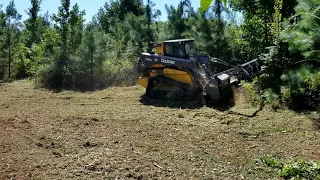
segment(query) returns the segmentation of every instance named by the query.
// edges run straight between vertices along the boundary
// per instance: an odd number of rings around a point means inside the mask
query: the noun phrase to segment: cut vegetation
[[[1,84],[0,89],[0,146],[1,152],[0,171],[0,179],[157,179],[279,179],[295,177],[308,177],[319,180],[319,165],[307,166],[309,162],[320,162],[320,139],[319,118],[316,113],[308,114],[300,114],[287,110],[274,111],[267,106],[260,111],[254,116],[249,116],[253,111],[251,106],[245,103],[243,93],[239,93],[234,107],[195,107],[185,102],[167,101],[152,101],[143,97],[144,90],[137,86],[112,88],[92,93],[81,93],[66,91],[55,93],[46,90],[36,89],[26,81],[18,81],[8,84]],[[301,166],[296,166],[292,163],[299,158],[304,160]]]
[[[109,0],[102,3],[91,1],[97,12],[92,12],[84,2],[67,0],[53,1],[48,4],[39,0],[30,0],[29,4],[8,0],[0,1],[0,179],[184,179],[320,179],[320,50],[320,0],[231,0],[202,0],[196,1],[186,0],[172,1],[165,5],[157,4],[151,0]],[[212,88],[203,95],[209,94],[214,102],[221,98],[217,92],[229,87],[228,79],[224,74],[218,79],[214,76],[221,72],[236,75],[241,87],[233,88],[230,100],[226,95],[222,103],[200,107],[194,102],[152,98],[155,92],[167,92],[169,86],[163,86],[165,91],[160,91],[158,82],[177,85],[187,94],[194,91],[198,103],[204,103],[204,97],[189,85],[202,81],[200,90]],[[179,84],[161,76],[150,81],[150,77],[158,74],[175,77]],[[194,47],[179,42],[194,38]],[[254,62],[259,62],[259,73],[254,72]],[[149,52],[158,58],[151,59],[142,52]],[[199,79],[190,77],[202,76],[201,67],[207,75]],[[179,51],[166,45],[170,41],[170,45],[181,47]],[[238,65],[243,65],[241,74],[237,69]],[[181,57],[192,60],[181,61]],[[182,72],[187,69],[190,73]]]

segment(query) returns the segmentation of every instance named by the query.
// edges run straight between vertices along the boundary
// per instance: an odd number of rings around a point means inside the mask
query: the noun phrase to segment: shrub
[[[39,88],[58,89],[63,88],[63,69],[59,68],[58,67],[56,64],[52,64],[50,65],[44,66],[40,69],[38,71],[35,76],[34,81],[35,79],[35,85],[38,89]]]
[[[285,74],[281,77],[284,83],[283,92],[283,98],[289,106],[294,109],[302,109],[300,110],[309,109],[315,109],[319,106],[320,98],[320,67],[314,67],[310,65],[305,65],[300,68],[292,70]]]
[[[280,176],[286,179],[319,179],[320,175],[320,164],[319,164],[312,162],[308,162],[304,160],[301,159],[297,159],[292,162],[288,163],[284,163],[280,161],[273,158],[267,157],[261,159],[262,163],[266,166],[277,170],[278,171]]]
[[[54,64],[45,66],[39,69],[35,77],[35,81],[36,87],[46,88],[51,89],[58,89],[62,88],[76,90],[92,90],[105,88],[109,86],[129,86],[134,85],[137,80],[139,76],[135,70],[134,63],[126,60],[122,61],[114,61],[108,60],[104,62],[103,67],[95,68],[93,72],[93,76],[91,80],[91,73],[89,68],[84,68],[74,63],[74,67],[71,67],[67,69],[63,69]]]
[[[263,97],[265,100],[266,104],[269,104],[273,110],[276,110],[280,108],[281,107],[280,96],[277,94],[271,89],[268,89],[263,92]]]
[[[264,54],[260,55],[260,59],[262,60],[265,67],[263,76],[262,74],[259,81],[261,81],[260,85],[263,89],[267,89],[271,88],[274,92],[279,93],[280,93],[279,86],[281,82],[280,76],[283,74],[284,69],[286,65],[285,61],[283,61],[283,59],[279,57],[279,47],[277,46],[271,46],[273,47],[268,47],[268,52]]]
[[[250,103],[255,106],[260,105],[263,101],[262,96],[260,94],[259,83],[258,78],[255,78],[252,82],[242,81],[241,82],[242,86],[244,89],[247,95],[247,97]]]
[[[104,64],[104,80],[108,86],[129,86],[134,85],[137,80],[139,76],[139,74],[135,71],[135,67],[133,63],[127,60],[113,62],[108,60]]]

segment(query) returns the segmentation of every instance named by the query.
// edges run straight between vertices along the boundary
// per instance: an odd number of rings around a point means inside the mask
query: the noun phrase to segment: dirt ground
[[[0,84],[0,179],[280,179],[277,173],[273,172],[259,163],[258,159],[265,156],[277,156],[289,161],[298,158],[320,162],[320,123],[315,119],[310,119],[308,115],[300,114],[287,110],[275,112],[267,107],[253,117],[249,117],[255,110],[242,103],[237,103],[233,108],[193,107],[186,102],[166,101],[153,101],[141,97],[145,90],[137,86],[112,88],[92,93],[86,93],[65,91],[58,93],[34,88],[25,81],[18,81],[8,84]]]

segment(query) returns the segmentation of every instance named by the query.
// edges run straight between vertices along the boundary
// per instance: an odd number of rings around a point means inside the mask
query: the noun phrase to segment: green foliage
[[[283,75],[282,79],[284,82],[283,93],[284,91],[284,99],[291,108],[298,109],[310,109],[310,108],[314,109],[318,108],[320,100],[320,67],[314,67],[310,65],[305,65],[295,70],[291,70]]]
[[[64,65],[68,64],[68,60],[69,56],[73,54],[78,48],[81,42],[83,28],[83,24],[84,22],[83,17],[86,13],[84,11],[80,11],[79,8],[78,3],[74,5],[70,11],[70,0],[61,0],[61,6],[59,7],[59,11],[57,14],[53,14],[53,20],[56,22],[55,27],[61,38],[60,37],[61,43],[60,41],[58,45],[60,45],[62,50],[61,55],[60,63]]]
[[[81,45],[77,53],[72,59],[72,65],[71,65],[73,80],[72,85],[73,83],[73,88],[80,89],[94,89],[96,85],[94,84],[100,83],[95,79],[103,74],[103,62],[106,58],[105,51],[107,50],[105,46],[105,42],[107,41],[106,37],[103,32],[96,31],[92,30],[86,30],[84,34],[83,40]]]
[[[109,86],[128,86],[135,85],[136,82],[139,76],[140,75],[136,73],[134,63],[124,60],[126,61],[119,61],[115,63],[116,62],[108,60],[104,62],[105,77],[104,75],[105,83]]]
[[[261,158],[261,162],[265,165],[272,168],[278,169],[282,169],[284,167],[284,163],[276,160],[276,159],[268,157],[263,157],[265,158]]]
[[[5,55],[4,50],[4,37],[3,35],[5,31],[4,32],[5,28],[5,14],[3,10],[2,9],[2,4],[0,4],[0,79],[3,79],[5,74],[5,69],[4,71],[5,65],[5,64],[4,57],[5,59],[4,53]]]
[[[274,44],[278,44],[279,40],[280,33],[282,29],[281,25],[282,21],[282,15],[281,11],[283,6],[283,0],[275,0],[274,7],[274,11],[275,11],[273,15],[273,22],[271,24],[271,32],[275,40]]]
[[[161,41],[168,39],[170,39],[170,35],[167,31],[167,30],[169,27],[169,22],[167,21],[163,22],[156,23],[158,24],[156,26],[155,24],[157,31],[157,36],[156,40],[160,42]]]
[[[40,78],[39,84],[41,84],[45,87],[52,88],[69,88],[73,87],[72,78],[73,70],[72,63],[70,57],[76,53],[80,46],[82,42],[82,38],[84,23],[83,17],[85,12],[79,10],[79,6],[75,4],[70,11],[70,0],[61,0],[61,5],[57,14],[53,14],[54,26],[54,30],[50,30],[46,32],[43,36],[48,38],[54,38],[55,36],[59,36],[51,42],[48,42],[47,39],[41,41],[40,47],[42,50],[46,50],[46,58],[51,57],[48,64],[45,63],[45,68],[40,70],[40,75],[45,76]],[[34,58],[30,63],[31,65],[30,72],[34,71],[34,67],[44,62],[35,61]],[[36,59],[37,58],[42,59],[42,57],[37,57],[40,54],[36,52]],[[39,73],[37,73],[37,77],[39,78]]]
[[[45,61],[45,57],[43,45],[36,45],[34,43],[30,49],[26,49],[30,56],[30,59],[26,59],[25,61],[27,68],[27,70],[28,74],[33,75],[35,75],[42,67]]]
[[[180,39],[185,38],[185,32],[187,31],[188,27],[186,23],[185,12],[185,11],[190,5],[190,1],[188,0],[182,0],[184,1],[180,1],[177,7],[171,6],[166,5],[165,7],[168,15],[168,29],[166,29],[166,30],[169,35],[169,39]]]
[[[274,92],[273,91],[272,89],[268,89],[264,91],[262,96],[265,100],[266,104],[269,104],[273,110],[276,110],[280,108],[281,107],[280,96]]]
[[[320,25],[319,16],[320,18],[320,2],[317,0],[298,0],[298,4],[295,9],[297,13],[296,14],[293,20],[295,22],[291,23],[293,21],[286,21],[286,29],[282,33],[282,37],[284,41],[289,43],[289,49],[294,52],[301,52],[304,57],[308,59],[319,59],[320,57]]]
[[[143,0],[121,0],[119,4],[119,8],[120,12],[118,12],[119,16],[119,18],[122,22],[124,20],[127,13],[131,13],[137,16],[140,16],[144,14],[143,4]]]
[[[261,105],[261,104],[263,101],[262,97],[260,93],[259,85],[259,82],[257,78],[255,78],[252,82],[242,81],[241,82],[242,86],[244,89],[247,95],[247,98],[252,105],[257,106]]]
[[[122,31],[127,32],[123,35],[126,43],[126,49],[130,49],[132,50],[132,54],[136,55],[140,53],[145,50],[146,50],[146,46],[145,46],[150,39],[150,42],[153,38],[151,37],[154,36],[147,33],[149,32],[153,33],[152,32],[151,30],[149,31],[149,28],[147,24],[148,19],[144,16],[142,16],[138,17],[130,13],[131,14],[127,14],[126,19],[123,23],[123,27]]]
[[[18,12],[15,5],[14,1],[10,1],[4,13],[4,20],[2,23],[3,29],[2,38],[1,36],[2,44],[2,48],[4,48],[4,56],[7,60],[8,66],[8,78],[11,78],[12,72],[12,64],[14,60],[14,52],[17,50],[16,47],[19,43],[21,36],[19,29],[21,25],[20,20],[21,20],[21,16]]]
[[[99,28],[100,30],[104,30],[106,33],[110,33],[114,27],[114,25],[115,25],[123,21],[128,13],[131,13],[136,16],[142,16],[144,13],[144,9],[142,0],[111,0],[108,2],[106,2],[104,6],[99,9],[98,13],[94,16],[93,20],[93,24]]]
[[[17,46],[17,50],[15,54],[15,61],[13,63],[13,68],[14,66],[13,73],[16,79],[19,79],[27,77],[28,75],[26,62],[27,60],[26,56],[28,51],[28,48],[22,43],[21,43]]]
[[[257,1],[250,0],[246,1],[238,0],[231,0],[231,7],[235,8],[235,9],[244,11],[244,21],[241,25],[242,32],[241,37],[246,45],[244,49],[246,56],[250,59],[256,58],[261,53],[265,52],[265,48],[271,45],[273,41],[272,40],[273,38],[271,32],[271,25],[273,21],[272,17],[274,12],[274,1],[269,1],[265,0]]]
[[[157,9],[153,9],[153,7],[156,5],[151,1],[153,0],[147,0],[147,4],[145,10],[145,15],[147,27],[146,33],[148,38],[148,44],[155,40],[155,36],[156,36],[155,32],[152,27],[152,22],[161,15],[161,11]]]
[[[117,58],[119,54],[115,53],[108,53],[111,52],[116,52],[118,47],[122,45],[115,46],[119,42],[116,38],[121,38],[121,36],[116,37],[95,29],[88,28],[84,32],[81,44],[75,53],[70,56],[67,68],[62,68],[57,62],[61,58],[59,49],[53,51],[52,55],[47,55],[43,53],[49,42],[44,41],[38,45],[34,45],[31,50],[32,58],[36,61],[32,61],[36,64],[32,65],[31,66],[32,73],[35,73],[35,81],[38,87],[51,88],[55,89],[60,87],[61,88],[76,90],[94,90],[117,85],[132,85],[137,79],[136,73],[133,68],[136,57],[132,59],[130,54],[127,49],[120,54],[119,59]],[[48,39],[53,38],[55,33],[49,32],[47,33]]]
[[[64,78],[63,69],[56,64],[50,63],[52,64],[46,64],[44,65],[39,68],[34,76],[34,79],[35,87],[40,88],[54,89],[58,89],[63,87]],[[54,62],[59,57],[51,56],[50,57],[46,57],[48,58],[50,62]]]
[[[202,15],[192,9],[189,12],[190,16],[186,22],[187,27],[191,28],[184,34],[188,37],[191,37],[195,39],[196,48],[198,54],[206,54],[212,57],[218,58],[222,60],[231,64],[231,60],[234,56],[231,47],[231,42],[234,37],[232,37],[230,31],[224,28],[228,25],[225,21],[215,18],[215,10],[209,9]],[[225,66],[224,64],[221,68],[221,64],[214,64],[212,71],[217,72],[231,68],[230,66]]]
[[[258,1],[250,0],[242,1],[244,0],[230,0],[231,7],[235,10],[243,11],[244,21],[240,26],[239,31],[241,32],[237,39],[241,48],[240,49],[242,59],[252,59],[263,53],[266,53],[266,47],[278,45],[282,27],[282,22],[287,18],[294,14],[294,7],[296,4],[296,0],[276,0],[272,1],[266,0],[262,0]]]
[[[281,14],[282,9],[281,3],[288,3],[285,1],[275,0],[272,28],[271,34],[274,39],[274,46],[268,48],[268,52],[261,55],[260,57],[264,62],[266,67],[265,72],[260,78],[262,83],[261,85],[263,89],[267,89],[271,88],[274,93],[278,94],[282,94],[282,100],[287,103],[288,106],[295,109],[316,109],[319,105],[319,96],[320,88],[318,84],[319,79],[318,75],[319,69],[308,65],[299,67],[299,62],[308,62],[308,60],[302,60],[300,54],[309,59],[319,59],[318,50],[318,45],[320,41],[318,42],[319,19],[315,16],[319,15],[318,9],[319,5],[319,1],[299,0],[295,9],[297,13],[295,17],[288,19],[281,27],[281,21],[283,14]]]
[[[240,61],[244,59],[250,59],[251,54],[253,54],[254,53],[252,48],[250,49],[249,45],[250,45],[248,41],[247,41],[243,38],[241,38],[242,34],[244,33],[242,27],[234,24],[231,25],[230,24],[228,29],[226,29],[225,37],[226,35],[227,44],[229,45],[229,49],[230,49],[228,53],[232,58],[240,60]]]
[[[27,13],[29,16],[25,23],[26,27],[26,46],[30,48],[31,47],[33,43],[40,43],[41,37],[42,34],[45,27],[45,23],[44,25],[43,20],[39,15],[40,10],[40,6],[42,2],[41,0],[31,0],[31,7],[29,8]]]
[[[273,158],[267,157],[263,158],[261,158],[262,163],[266,166],[274,169],[278,171],[280,176],[286,179],[320,179],[320,163],[318,164],[313,162],[309,162],[301,159],[297,159],[292,162],[288,163],[284,163],[280,161]]]
[[[199,9],[200,13],[204,13],[209,7],[210,5],[213,1],[214,0],[200,0],[200,8]],[[228,0],[223,0],[223,2],[226,6],[227,1]]]
[[[69,47],[70,45],[70,51],[69,53],[71,54],[77,50],[78,50],[79,47],[82,41],[82,37],[84,28],[84,19],[85,11],[80,11],[78,4],[75,4],[70,12],[70,42]]]
[[[261,25],[264,23],[262,19],[258,16],[254,16],[252,17],[247,19],[246,18],[244,23],[242,26],[242,34],[243,38],[242,39],[246,42],[247,46],[246,45],[247,49],[245,50],[248,57],[251,58],[255,57],[262,53],[264,50],[264,43],[265,39],[264,32],[264,27]]]
[[[202,13],[208,9],[213,0],[201,0],[200,3],[200,10],[199,8],[200,13]]]
[[[281,81],[280,77],[284,72],[286,68],[286,64],[287,62],[279,58],[279,50],[278,46],[272,46],[268,48],[269,52],[260,55],[260,59],[264,62],[265,67],[265,71],[263,75],[260,78],[262,84],[261,85],[263,89],[267,89],[270,88],[277,93],[280,93],[280,87]]]

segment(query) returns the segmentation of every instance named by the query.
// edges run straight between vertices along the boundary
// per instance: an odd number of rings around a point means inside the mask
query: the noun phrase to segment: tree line
[[[35,80],[37,86],[46,88],[55,89],[93,90],[113,85],[128,85],[134,84],[138,76],[135,71],[135,64],[140,53],[146,50],[151,42],[173,39],[192,38],[196,40],[196,49],[199,54],[206,54],[223,60],[232,65],[245,62],[258,57],[263,60],[266,67],[264,74],[253,82],[260,92],[272,92],[273,96],[293,106],[300,105],[304,107],[315,107],[319,106],[320,75],[319,71],[320,23],[320,2],[316,0],[216,0],[202,13],[195,9],[189,0],[182,0],[175,6],[166,4],[167,21],[161,21],[157,20],[162,12],[155,8],[155,3],[149,0],[144,4],[142,0],[110,0],[105,3],[87,24],[84,19],[85,13],[77,3],[71,7],[70,0],[62,0],[57,12],[52,14],[47,13],[41,14],[41,0],[31,0],[31,6],[27,10],[28,19],[21,21],[21,17],[13,0],[5,7],[0,4],[0,79],[15,79],[31,77]],[[236,14],[240,12],[244,20],[238,24]],[[265,93],[265,97],[271,97],[270,93]]]

